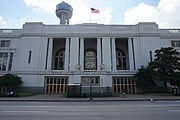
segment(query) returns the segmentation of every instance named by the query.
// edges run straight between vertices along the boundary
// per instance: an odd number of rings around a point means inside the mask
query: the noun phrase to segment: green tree
[[[171,82],[176,83],[172,81],[175,81],[177,76],[178,76],[179,72],[177,71],[180,71],[180,66],[179,57],[178,59],[179,52],[177,52],[174,48],[170,47],[165,48],[161,47],[161,49],[156,50],[155,53],[155,57],[156,57],[153,62],[150,63],[149,66],[156,71],[156,80],[159,81],[163,82],[164,84],[165,92],[167,92],[168,88],[167,90],[167,85],[168,81],[170,84]]]
[[[171,79],[170,84],[179,88],[180,88],[180,72],[177,72],[174,76],[174,77],[175,78]]]
[[[136,83],[136,86],[139,88],[144,90],[146,92],[144,93],[150,92],[150,89],[155,86],[156,86],[156,84],[154,80],[154,77],[153,77],[155,73],[152,69],[149,68],[151,67],[146,67],[146,68],[143,66],[142,65],[140,69],[138,69],[138,72],[134,75]]]
[[[0,77],[0,86],[3,87],[7,87],[8,91],[11,90],[15,90],[18,86],[22,84],[21,77],[11,74],[7,74],[5,75]]]

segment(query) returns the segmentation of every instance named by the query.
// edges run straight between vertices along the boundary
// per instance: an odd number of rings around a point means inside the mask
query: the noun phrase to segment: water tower
[[[57,16],[60,20],[60,25],[65,24],[63,25],[68,24],[69,24],[69,19],[70,19],[72,15],[73,9],[69,4],[63,1],[61,1],[63,2],[57,5],[56,6],[56,14]]]

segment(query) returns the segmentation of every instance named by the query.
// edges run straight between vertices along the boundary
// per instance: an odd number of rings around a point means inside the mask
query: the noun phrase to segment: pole
[[[91,22],[91,12],[92,14],[91,10],[91,6],[90,9],[90,24]]]
[[[90,14],[90,24],[91,22],[91,12]]]

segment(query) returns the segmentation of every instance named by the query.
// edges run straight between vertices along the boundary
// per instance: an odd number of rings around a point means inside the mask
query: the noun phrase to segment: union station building
[[[23,85],[21,86],[25,89],[31,90],[42,93],[67,93],[69,84],[80,84],[82,89],[82,93],[88,93],[90,84],[92,85],[92,92],[95,93],[109,92],[114,93],[121,93],[124,88],[130,95],[136,93],[135,82],[133,76],[142,65],[146,66],[149,62],[154,60],[154,51],[163,47],[173,47],[180,51],[180,29],[159,29],[157,23],[139,23],[135,25],[108,25],[91,23],[71,25],[46,25],[40,22],[30,22],[24,24],[22,29],[0,29],[0,76],[9,73],[15,74],[22,77]]]
[[[179,51],[180,51],[180,29],[159,29],[158,24],[151,22],[143,22],[133,25],[108,25],[92,23],[69,25],[69,19],[71,18],[73,9],[68,3],[62,2],[56,6],[56,14],[60,19],[60,25],[46,25],[41,22],[28,22],[23,25],[22,29],[0,29],[0,76],[10,73],[20,76],[23,82],[22,89],[32,91],[39,93],[68,93],[69,88],[73,89],[74,92],[78,91],[82,94],[87,93],[101,94],[108,93],[122,93],[123,89],[129,94],[135,94],[137,91],[134,78],[133,76],[142,65],[147,66],[149,62],[153,61],[154,59],[155,50],[159,49],[162,47],[173,47]],[[0,91],[4,91],[6,88],[0,88]],[[68,87],[72,85],[75,87]]]

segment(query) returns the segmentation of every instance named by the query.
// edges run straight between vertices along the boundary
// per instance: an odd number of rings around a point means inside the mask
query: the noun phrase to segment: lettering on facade
[[[144,27],[144,30],[147,31],[153,31],[153,28],[151,27]]]
[[[37,29],[37,27],[29,27],[29,31],[36,31]]]

